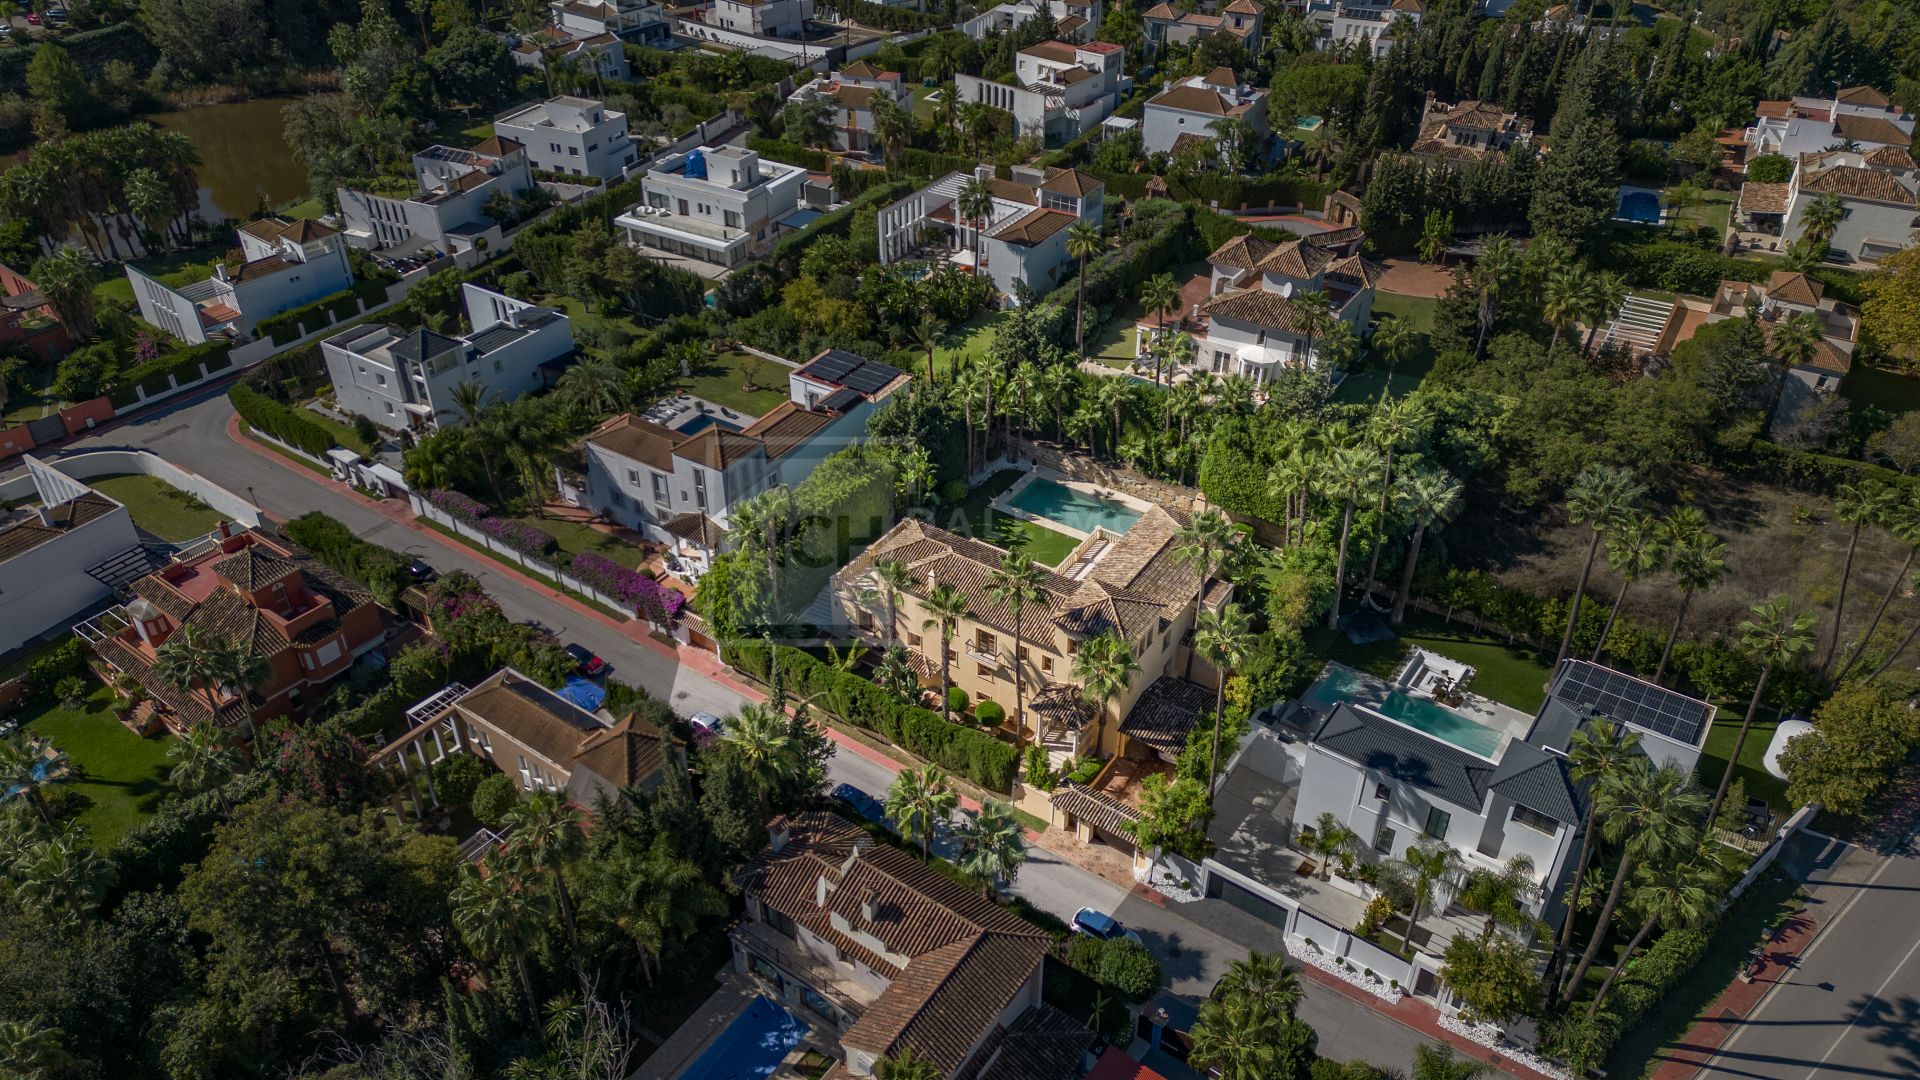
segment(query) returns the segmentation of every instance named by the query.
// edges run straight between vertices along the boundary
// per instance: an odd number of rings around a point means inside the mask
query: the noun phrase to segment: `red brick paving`
[[[1651,1080],[1688,1080],[1701,1070],[1736,1029],[1739,1021],[1749,1016],[1775,984],[1783,981],[1796,966],[1798,957],[1818,933],[1819,923],[1810,909],[1802,909],[1789,919],[1774,935],[1763,955],[1760,968],[1751,983],[1735,979],[1704,1012],[1704,1018],[1694,1024],[1682,1039],[1669,1050],[1661,1065],[1651,1075]]]

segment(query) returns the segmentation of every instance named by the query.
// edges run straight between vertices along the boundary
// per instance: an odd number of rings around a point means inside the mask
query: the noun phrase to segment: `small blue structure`
[[[587,679],[577,676],[570,676],[563,687],[558,692],[559,696],[589,713],[596,712],[605,701],[606,691],[599,685]]]
[[[705,179],[708,175],[703,150],[695,149],[688,152],[685,160],[684,175],[691,179]]]

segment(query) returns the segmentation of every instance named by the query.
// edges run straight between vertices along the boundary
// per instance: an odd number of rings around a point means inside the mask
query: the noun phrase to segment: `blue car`
[[[1138,933],[1125,927],[1110,915],[1088,908],[1082,908],[1075,915],[1070,925],[1074,932],[1106,940],[1124,938],[1138,945],[1145,945]]]
[[[831,797],[844,803],[861,817],[875,824],[887,826],[887,819],[883,804],[872,796],[860,789],[849,784],[841,783],[831,790]]]

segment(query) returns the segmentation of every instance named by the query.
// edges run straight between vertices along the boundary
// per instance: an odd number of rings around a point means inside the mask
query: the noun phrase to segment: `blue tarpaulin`
[[[564,687],[558,692],[561,697],[590,713],[598,710],[605,700],[606,692],[601,686],[585,678],[574,676],[568,678]]]

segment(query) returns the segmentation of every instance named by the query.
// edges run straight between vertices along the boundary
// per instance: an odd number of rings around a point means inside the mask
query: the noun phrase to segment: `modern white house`
[[[637,160],[638,154],[629,136],[626,113],[608,110],[601,101],[571,96],[558,96],[501,114],[494,122],[495,135],[522,143],[530,166],[533,170],[598,179],[616,179]]]
[[[787,99],[789,103],[820,101],[827,105],[832,148],[845,153],[864,154],[876,149],[873,117],[875,102],[884,100],[909,109],[909,92],[901,73],[880,70],[863,59],[844,68],[818,77],[796,88]]]
[[[739,33],[761,37],[796,38],[804,36],[806,24],[814,16],[815,0],[715,0],[705,18],[708,24]]]
[[[612,418],[580,443],[581,465],[579,480],[561,479],[561,497],[677,548],[680,554],[702,565],[725,539],[731,507],[773,486],[798,484],[832,453],[863,441],[873,410],[911,381],[902,370],[833,348],[789,372],[789,399],[742,428],[708,412],[694,412],[670,426],[629,413]]]
[[[1838,90],[1831,99],[1798,96],[1782,101],[1760,101],[1754,121],[1743,133],[1749,156],[1780,155],[1797,160],[1801,155],[1848,145],[1860,153],[1887,146],[1909,149],[1915,129],[1915,118],[1874,87],[1857,86]]]
[[[1231,0],[1216,14],[1194,11],[1183,11],[1168,3],[1156,4],[1143,13],[1145,40],[1150,52],[1164,44],[1184,44],[1221,31],[1231,34],[1249,46],[1257,46],[1260,41],[1264,20],[1264,8],[1255,0]]]
[[[1375,57],[1385,56],[1395,39],[1389,32],[1396,22],[1403,18],[1416,27],[1425,13],[1425,0],[1342,0],[1336,4],[1328,36],[1320,41],[1323,48],[1358,47]]]
[[[803,168],[761,158],[757,152],[731,144],[718,147],[706,146],[671,155],[650,166],[642,181],[642,202],[614,220],[641,253],[685,263],[707,276],[719,277],[769,250],[778,234],[776,222],[799,209],[807,175]]]
[[[13,650],[113,595],[114,589],[152,568],[127,510],[121,504],[29,455],[22,457],[32,484],[34,504],[0,513],[0,654]]]
[[[1471,100],[1451,104],[1438,101],[1430,90],[1426,98],[1417,138],[1409,152],[1432,163],[1476,162],[1497,156],[1517,144],[1530,144],[1533,132],[1533,120],[1507,111],[1494,103]]]
[[[1210,254],[1204,297],[1165,321],[1164,333],[1187,332],[1196,344],[1190,362],[1196,369],[1222,375],[1240,374],[1265,383],[1281,368],[1315,368],[1321,363],[1324,334],[1313,338],[1306,306],[1316,295],[1323,298],[1326,312],[1351,327],[1356,337],[1363,336],[1371,316],[1375,287],[1385,269],[1358,254],[1365,233],[1354,227],[1278,243],[1249,234],[1234,238]],[[1161,331],[1161,318],[1152,314],[1136,325],[1136,356],[1145,357]]]
[[[1104,13],[1102,0],[1018,0],[991,8],[963,23],[960,29],[971,38],[980,40],[1004,34],[1034,18],[1044,18],[1052,23],[1055,38],[1074,43],[1086,43],[1094,38]]]
[[[1077,220],[1100,224],[1104,210],[1104,183],[1091,175],[1070,169],[1013,166],[1010,179],[996,179],[992,166],[982,164],[971,174],[955,172],[879,211],[879,258],[883,265],[914,259],[940,258],[989,274],[1004,300],[1016,299],[1016,284],[1026,285],[1036,296],[1047,292],[1070,276],[1073,261],[1066,253],[1066,232]],[[960,210],[961,194],[972,180],[986,184],[992,194],[992,211],[981,222],[969,219]],[[981,266],[974,268],[975,235],[979,233]]]
[[[143,320],[192,345],[217,337],[246,340],[260,321],[343,291],[354,283],[344,240],[335,229],[314,221],[268,218],[249,223],[236,231],[242,260],[233,264],[215,264],[210,277],[175,289],[129,265],[125,269]]]
[[[387,429],[429,430],[462,421],[454,402],[455,388],[468,381],[484,386],[490,400],[511,400],[542,385],[542,367],[571,353],[575,348],[570,323],[564,314],[468,283],[461,290],[471,334],[452,337],[422,328],[404,332],[384,323],[361,324],[322,341],[322,350],[340,410],[365,416]]]
[[[1196,139],[1210,144],[1216,140],[1216,127],[1223,119],[1237,119],[1247,124],[1256,140],[1267,135],[1266,90],[1243,83],[1230,68],[1221,67],[1203,76],[1196,76],[1176,83],[1169,81],[1159,94],[1148,100],[1143,114],[1143,148],[1146,153],[1172,153]]]
[[[567,32],[577,39],[588,39],[606,35],[642,43],[664,40],[670,33],[664,8],[653,0],[551,0],[549,6],[554,27]]]
[[[525,146],[516,140],[495,135],[466,149],[436,144],[415,153],[412,160],[418,191],[364,191],[342,188],[336,190],[346,239],[355,247],[387,251],[403,256],[431,248],[450,254],[473,249],[481,239],[496,244],[500,238],[500,225],[486,214],[485,205],[498,194],[514,199],[534,185]]]
[[[1018,134],[1041,138],[1048,147],[1066,143],[1092,129],[1113,112],[1130,82],[1124,73],[1124,49],[1117,45],[1097,41],[1082,45],[1052,39],[1021,50],[1016,56],[1015,85],[968,74],[955,76],[955,91],[961,104],[983,104],[1013,114]]]

